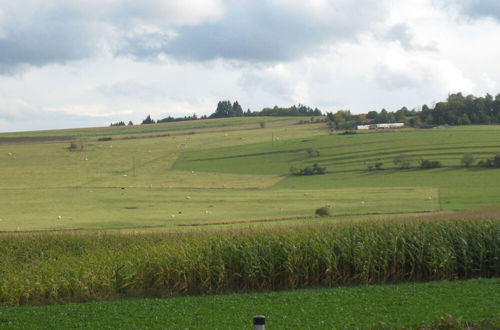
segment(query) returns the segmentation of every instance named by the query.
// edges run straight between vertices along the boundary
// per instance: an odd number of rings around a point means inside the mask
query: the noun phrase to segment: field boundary
[[[283,221],[295,220],[310,219],[322,219],[318,216],[308,215],[304,215],[302,216],[295,216],[273,217],[269,218],[247,219],[241,219],[225,220],[205,222],[199,222],[179,223],[175,226],[200,226],[223,225],[227,225],[245,223],[255,223],[262,222]],[[399,215],[416,214],[439,213],[439,211],[434,211],[430,210],[428,211],[421,211],[393,212],[377,212],[355,213],[351,213],[335,214],[328,217],[324,217],[324,219],[329,219],[337,217],[359,216],[380,215]]]

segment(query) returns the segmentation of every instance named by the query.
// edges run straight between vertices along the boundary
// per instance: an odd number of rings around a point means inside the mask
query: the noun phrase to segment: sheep
[[[62,218],[62,216],[59,215],[58,218],[60,221]]]
[[[171,214],[170,216],[171,218],[175,218],[175,214]]]
[[[365,204],[365,201],[363,201],[359,202],[363,205]]]
[[[190,196],[186,196],[186,199],[189,200],[192,198]]]

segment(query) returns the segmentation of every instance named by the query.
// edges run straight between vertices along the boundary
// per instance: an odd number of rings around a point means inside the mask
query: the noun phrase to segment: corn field
[[[165,297],[188,295],[293,289],[298,288],[419,281],[467,279],[477,277],[498,277],[500,273],[500,221],[485,219],[462,219],[449,217],[445,219],[416,218],[393,221],[369,221],[360,223],[280,227],[210,232],[128,234],[94,233],[25,233],[0,235],[0,305],[11,306],[106,300],[128,297]]]

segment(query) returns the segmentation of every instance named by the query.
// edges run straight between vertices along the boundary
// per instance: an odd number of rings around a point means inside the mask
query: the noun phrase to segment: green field
[[[0,231],[48,230],[55,229],[180,229],[179,224],[185,223],[267,219],[278,223],[293,218],[313,216],[315,208],[327,205],[331,206],[333,217],[326,221],[341,221],[346,216],[386,215],[469,209],[500,202],[500,170],[459,166],[463,153],[472,152],[478,161],[500,151],[500,126],[457,127],[431,130],[411,130],[396,132],[373,132],[351,135],[330,135],[325,124],[292,125],[289,120],[277,121],[265,128],[240,126],[261,122],[259,117],[246,122],[242,119],[156,125],[144,129],[191,127],[195,134],[106,141],[88,140],[83,151],[69,152],[69,142],[47,143],[0,143]],[[295,177],[289,175],[290,166],[304,167],[317,163],[327,168],[326,175]],[[399,170],[391,160],[403,153],[413,157],[413,169]],[[425,170],[416,168],[420,158],[442,161],[444,168]],[[71,130],[76,137],[88,134],[105,135],[118,129],[114,128]],[[122,137],[134,136],[141,127],[119,127]],[[383,171],[368,171],[367,166],[375,162],[384,162]],[[227,129],[226,131],[210,132],[203,131],[207,126]],[[309,157],[307,147],[319,151],[319,156]],[[64,134],[57,130],[51,135]]]
[[[500,299],[497,290],[500,283],[498,279],[421,283],[398,285],[368,286],[345,288],[302,290],[272,293],[223,295],[219,296],[185,297],[170,299],[147,299],[107,302],[30,307],[0,307],[0,329],[51,329],[55,328],[108,329],[251,329],[252,315],[265,314],[267,318],[266,323],[269,329],[365,329],[382,324],[391,329],[408,328],[413,329],[422,324],[429,325],[440,318],[450,314],[465,321],[478,323],[483,320],[490,320],[490,324],[498,324]]]
[[[0,134],[0,301],[3,306],[30,305],[133,298],[276,290],[344,285],[463,279],[498,276],[500,169],[460,165],[464,153],[473,153],[476,162],[500,154],[500,126],[468,126],[421,130],[369,131],[351,135],[331,134],[325,123],[297,124],[297,118],[241,118],[120,127],[8,133]],[[310,317],[311,329],[341,327],[368,327],[383,321],[391,328],[429,323],[447,313],[468,321],[492,320],[499,317],[500,304],[495,289],[498,279],[463,282],[431,282],[427,284],[409,284],[224,296],[188,297],[159,300],[123,300],[114,302],[40,307],[0,308],[0,328],[45,327],[72,325],[79,328],[128,327],[176,328],[169,321],[190,329],[220,323],[220,328],[246,328],[252,313],[268,313],[270,328],[299,327],[299,320]],[[290,167],[304,168],[314,164],[327,168],[324,175],[291,176]],[[392,162],[401,153],[411,158],[411,169],[401,169]],[[444,167],[433,169],[419,169],[419,159],[439,160]],[[213,311],[213,303],[228,307],[231,317]],[[331,215],[316,218],[315,210],[325,206]],[[70,151],[70,141],[81,143],[82,150]],[[382,170],[367,170],[373,163],[383,163]],[[128,315],[125,326],[121,314]]]

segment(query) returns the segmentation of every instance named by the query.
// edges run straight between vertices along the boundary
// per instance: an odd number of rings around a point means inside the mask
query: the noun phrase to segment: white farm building
[[[359,130],[378,129],[397,128],[402,128],[406,125],[403,123],[379,123],[381,124],[362,125],[358,125],[357,128]]]

